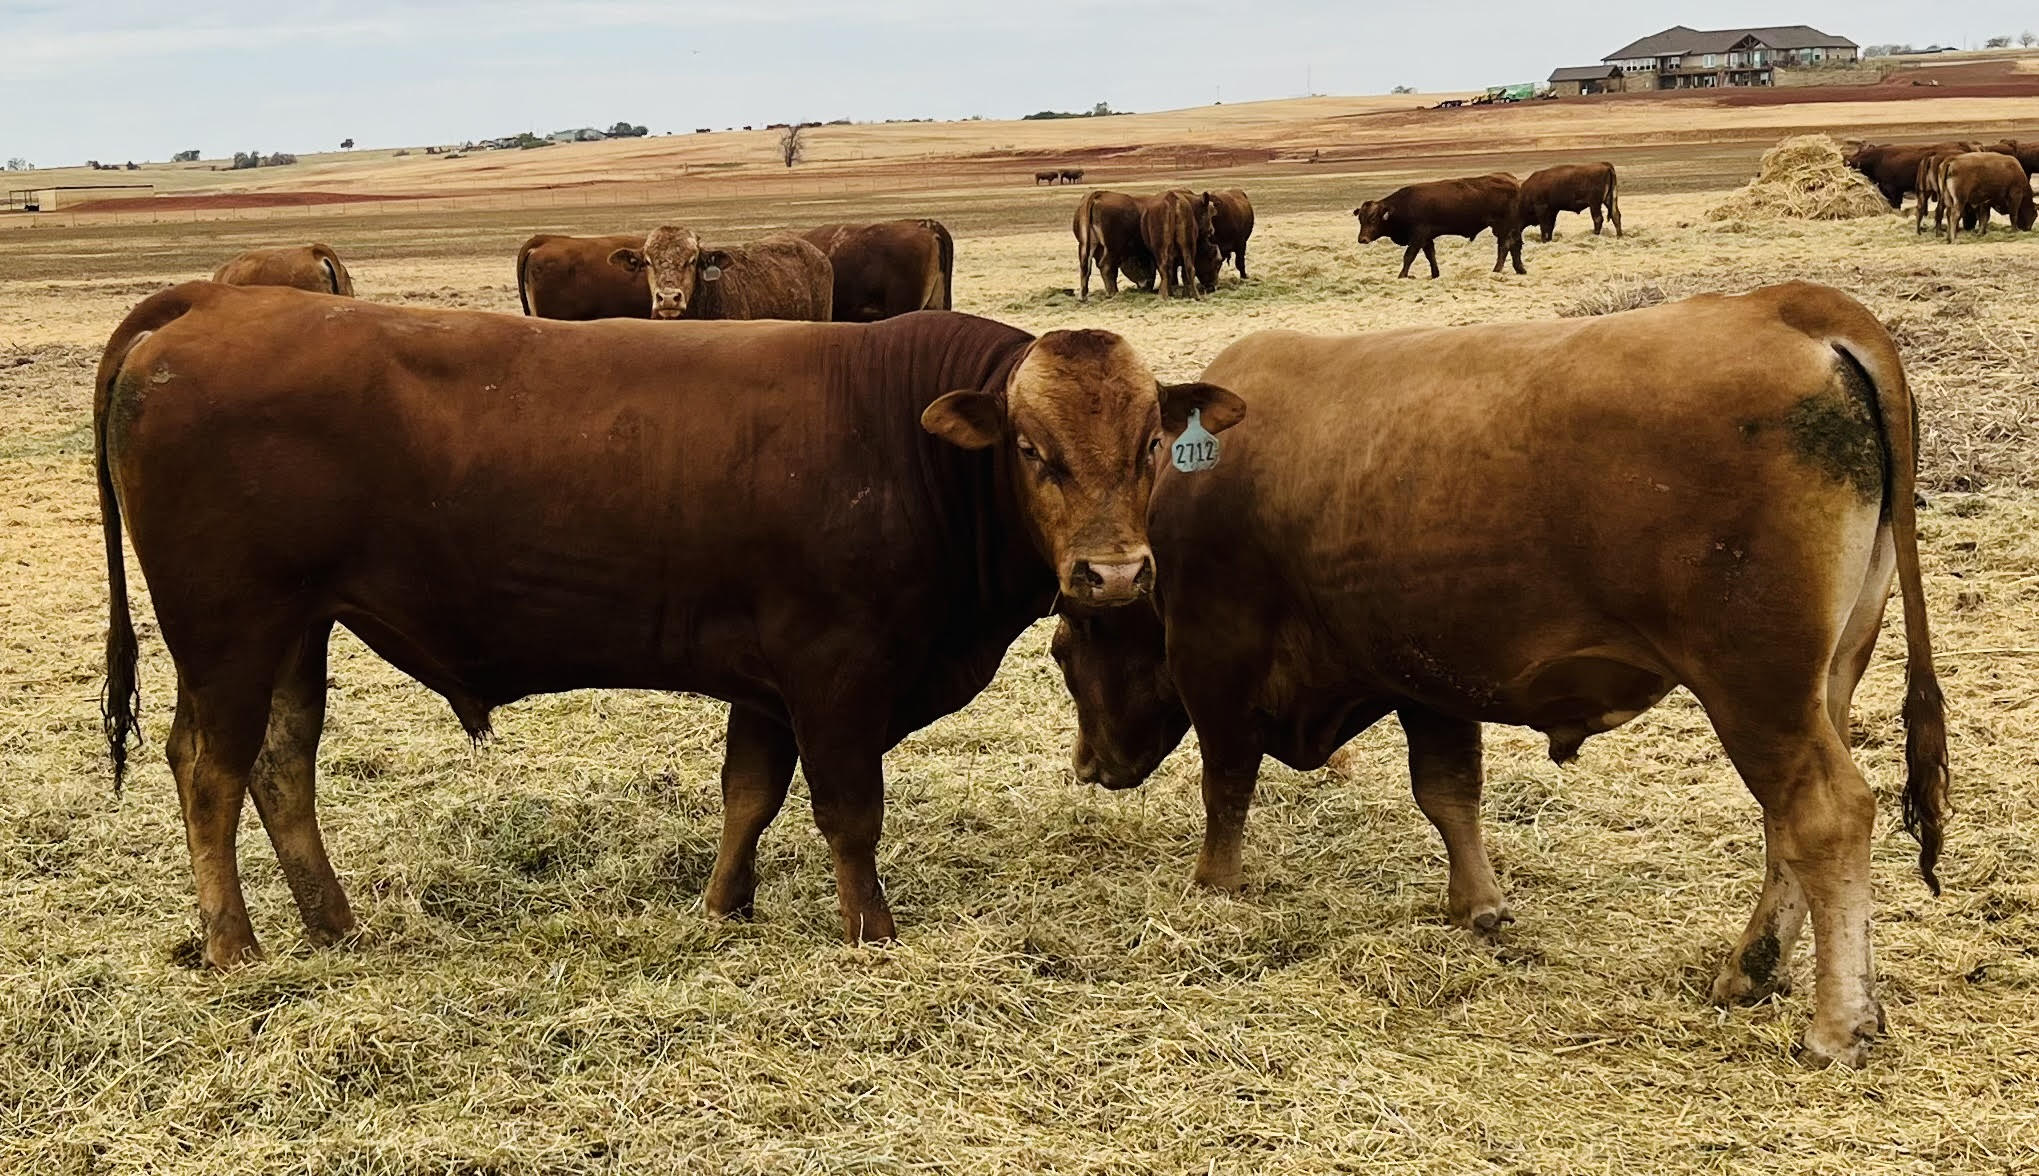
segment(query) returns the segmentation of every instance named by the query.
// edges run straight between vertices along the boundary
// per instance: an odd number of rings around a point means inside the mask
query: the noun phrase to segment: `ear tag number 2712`
[[[1218,439],[1200,424],[1200,410],[1190,410],[1187,426],[1172,445],[1172,460],[1176,469],[1185,473],[1194,473],[1210,469],[1218,465],[1220,450]]]

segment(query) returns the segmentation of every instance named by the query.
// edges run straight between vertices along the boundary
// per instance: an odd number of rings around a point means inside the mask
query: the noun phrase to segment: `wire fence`
[[[280,220],[313,217],[365,217],[442,212],[527,211],[775,200],[793,203],[940,191],[977,192],[1043,186],[1035,174],[1048,168],[1029,161],[927,161],[925,166],[886,164],[878,168],[784,175],[736,175],[698,169],[645,180],[602,180],[489,192],[374,196],[327,192],[271,193],[197,192],[164,194],[108,207],[0,215],[0,230]],[[1265,161],[1264,153],[1189,150],[1173,152],[1145,152],[1081,169],[1080,185],[1153,181],[1157,176],[1199,174]]]

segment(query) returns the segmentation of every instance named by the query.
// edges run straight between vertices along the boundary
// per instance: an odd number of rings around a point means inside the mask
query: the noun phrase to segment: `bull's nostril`
[[[1074,563],[1071,574],[1072,583],[1078,587],[1093,588],[1103,587],[1104,579],[1091,565],[1088,560],[1079,560]]]

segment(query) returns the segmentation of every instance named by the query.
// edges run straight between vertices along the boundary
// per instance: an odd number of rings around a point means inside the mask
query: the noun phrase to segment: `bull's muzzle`
[[[1142,598],[1153,588],[1154,568],[1151,553],[1143,548],[1137,551],[1104,558],[1079,557],[1072,560],[1064,588],[1064,595],[1083,604],[1108,606],[1128,603]]]

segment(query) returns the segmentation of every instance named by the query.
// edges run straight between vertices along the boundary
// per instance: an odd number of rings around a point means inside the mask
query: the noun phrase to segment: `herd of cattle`
[[[493,709],[528,695],[587,687],[691,691],[728,702],[723,829],[704,904],[718,917],[752,912],[758,843],[802,764],[849,939],[890,939],[896,924],[876,867],[887,750],[983,691],[1013,641],[1039,617],[1059,616],[1051,648],[1078,713],[1074,775],[1112,789],[1138,786],[1194,728],[1208,822],[1195,876],[1212,887],[1239,886],[1244,826],[1263,756],[1309,770],[1391,712],[1407,734],[1414,798],[1446,844],[1450,919],[1485,936],[1512,919],[1481,840],[1481,723],[1532,727],[1560,763],[1683,685],[1695,693],[1763,813],[1768,859],[1758,906],[1712,987],[1717,1001],[1752,1002],[1789,988],[1793,948],[1810,918],[1819,967],[1808,1057],[1859,1065],[1883,1025],[1869,936],[1872,794],[1849,754],[1850,707],[1894,585],[1902,599],[1907,663],[1905,820],[1934,889],[1948,787],[1943,705],[1934,672],[1915,533],[1915,406],[1889,332],[1844,292],[1800,283],[1579,320],[1316,336],[1261,331],[1227,347],[1195,381],[1161,383],[1125,338],[1099,329],[1030,333],[951,310],[955,247],[938,221],[821,226],[723,248],[669,225],[641,237],[532,237],[515,263],[525,317],[364,303],[330,248],[260,251],[142,301],[111,336],[95,378],[95,457],[110,589],[104,726],[118,781],[138,724],[138,656],[122,533],[133,546],[176,670],[177,708],[165,748],[183,807],[208,963],[227,968],[258,956],[233,848],[244,795],[252,794],[312,941],[331,944],[356,926],[317,823],[314,781],[334,624],[443,697],[469,734],[486,733]],[[1074,217],[1081,271],[1197,295],[1229,258],[1243,278],[1254,209],[1243,191],[1087,194]],[[1566,209],[1622,225],[1613,168],[1598,165],[1412,186],[1356,209],[1362,242],[1385,236],[1428,258],[1437,234],[1496,232],[1500,266]],[[1957,221],[1972,180],[1965,152],[1931,175]]]
[[[2031,186],[2032,175],[2039,174],[2039,144],[2006,139],[1993,145],[1961,141],[1919,146],[1898,146],[1863,143],[1848,153],[1847,163],[1872,181],[1893,209],[1901,208],[1904,196],[1916,193],[1915,231],[1923,231],[1925,213],[1934,212],[1936,232],[1943,228],[1951,244],[1959,228],[1987,232],[1992,211],[2001,213],[2020,231],[2031,230],[2039,216]]]

